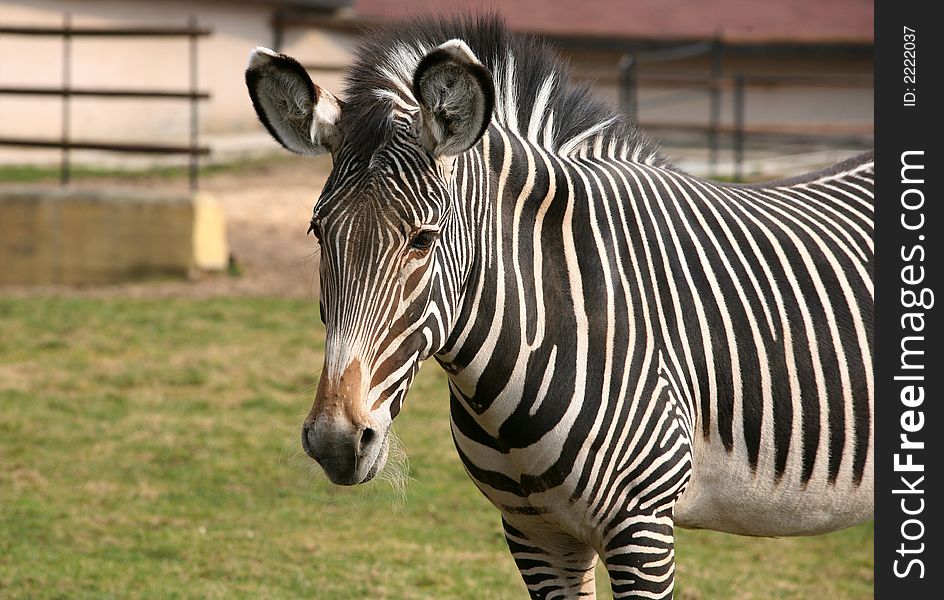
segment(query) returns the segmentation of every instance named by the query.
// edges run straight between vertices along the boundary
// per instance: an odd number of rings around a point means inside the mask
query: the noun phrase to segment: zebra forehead
[[[312,221],[327,226],[337,223],[357,221],[362,223],[387,222],[394,226],[401,225],[407,229],[422,224],[438,221],[448,209],[448,194],[444,186],[431,177],[422,177],[415,172],[409,177],[403,177],[395,168],[371,171],[361,181],[349,186],[342,181],[328,182],[313,211]]]
[[[437,223],[450,211],[451,199],[446,184],[437,177],[426,158],[413,165],[401,153],[395,160],[372,160],[370,165],[362,163],[350,165],[336,164],[313,210],[312,223],[322,229],[332,228],[335,224],[348,223],[352,220],[368,223],[387,222],[407,231],[420,225]],[[347,172],[338,174],[339,170]]]

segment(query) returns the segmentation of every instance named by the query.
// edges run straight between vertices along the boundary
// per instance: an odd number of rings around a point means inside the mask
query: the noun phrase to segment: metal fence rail
[[[0,145],[16,147],[57,148],[61,150],[60,181],[62,185],[68,185],[71,175],[70,151],[75,150],[99,150],[120,153],[134,153],[164,155],[189,155],[189,180],[191,189],[196,189],[198,182],[198,157],[208,155],[211,149],[199,144],[199,102],[210,98],[210,93],[198,90],[198,39],[211,35],[212,29],[198,27],[196,18],[191,16],[187,27],[124,27],[72,26],[70,14],[65,13],[61,27],[0,26],[0,35],[61,37],[62,41],[62,82],[60,86],[0,86],[0,95],[15,96],[54,96],[62,98],[61,134],[59,139],[0,137]],[[130,37],[189,38],[189,90],[77,88],[71,85],[73,38],[125,38]],[[71,136],[71,101],[73,97],[125,98],[130,99],[177,99],[189,101],[189,139],[187,144],[165,144],[142,142],[113,142],[102,140],[73,140]]]
[[[686,72],[641,72],[639,68],[641,56],[627,53],[619,63],[618,82],[621,109],[636,120],[639,110],[638,89],[645,87],[684,89],[706,94],[709,100],[709,116],[706,124],[678,123],[641,123],[646,129],[704,134],[708,141],[711,170],[715,170],[718,161],[722,136],[730,138],[733,154],[736,180],[742,180],[745,145],[748,138],[783,143],[822,142],[861,145],[870,143],[873,132],[870,124],[825,128],[818,124],[806,126],[780,126],[772,124],[754,126],[746,124],[747,90],[780,86],[800,88],[870,88],[874,86],[874,78],[870,75],[847,74],[841,75],[723,73],[718,59],[714,55],[710,73]],[[723,93],[730,93],[732,110],[730,125],[722,123],[722,97]]]

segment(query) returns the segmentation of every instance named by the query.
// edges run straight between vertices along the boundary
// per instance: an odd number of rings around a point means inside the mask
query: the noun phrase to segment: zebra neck
[[[454,329],[439,359],[450,376],[454,401],[478,420],[500,426],[515,412],[520,420],[558,421],[573,403],[583,401],[588,372],[601,373],[607,350],[590,347],[589,339],[608,340],[606,318],[614,312],[613,299],[605,290],[604,255],[626,253],[627,241],[612,238],[602,239],[597,220],[603,216],[601,202],[613,200],[595,196],[588,177],[593,177],[593,160],[563,158],[493,126],[472,158],[461,161],[456,175],[458,181],[474,181],[482,204],[472,213],[475,255]],[[630,311],[627,303],[641,300],[635,292],[615,300],[621,312]],[[619,346],[629,343],[628,329],[623,325]]]

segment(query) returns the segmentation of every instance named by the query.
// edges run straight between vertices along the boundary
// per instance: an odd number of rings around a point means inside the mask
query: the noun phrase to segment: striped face
[[[454,201],[453,170],[460,156],[476,144],[490,123],[495,98],[491,75],[463,41],[451,40],[422,55],[402,55],[396,69],[413,73],[412,83],[398,82],[393,89],[378,89],[345,103],[314,84],[296,60],[260,47],[251,54],[245,80],[259,118],[276,140],[291,151],[309,155],[331,153],[336,164],[312,215],[311,229],[321,242],[321,309],[326,328],[325,365],[310,414],[303,424],[302,445],[335,483],[348,485],[369,481],[385,466],[388,450],[388,431],[421,362],[444,345],[473,252],[464,219],[456,217],[464,201]]]
[[[454,268],[448,249],[453,242],[448,187],[421,147],[404,138],[396,149],[374,156],[369,168],[359,165],[356,157],[340,158],[314,211],[311,225],[321,244],[321,310],[326,329],[325,364],[314,403],[305,425],[304,445],[336,483],[360,483],[373,477],[383,465],[387,454],[387,433],[390,423],[399,412],[419,364],[442,346],[449,325],[444,319],[455,312],[455,302],[443,291],[441,272]],[[353,437],[356,459],[350,480],[351,464],[325,447],[346,435]]]

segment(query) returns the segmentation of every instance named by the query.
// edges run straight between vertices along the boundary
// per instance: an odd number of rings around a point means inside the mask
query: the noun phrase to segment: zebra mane
[[[634,162],[666,166],[666,161],[658,147],[629,120],[610,105],[592,96],[588,85],[572,83],[570,66],[538,37],[510,32],[500,17],[494,14],[453,20],[435,19],[414,20],[374,30],[367,34],[356,50],[353,64],[348,73],[345,90],[346,104],[340,125],[351,150],[368,157],[392,138],[394,110],[410,111],[418,107],[412,93],[412,78],[419,61],[432,49],[451,39],[462,39],[493,75],[496,95],[492,122],[560,155],[570,155],[586,147],[595,152],[611,153]]]

